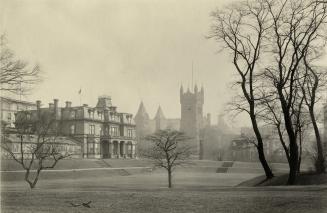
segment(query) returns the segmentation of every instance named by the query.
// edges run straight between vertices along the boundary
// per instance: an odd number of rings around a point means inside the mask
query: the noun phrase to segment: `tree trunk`
[[[302,136],[303,138],[302,134],[304,133],[300,132],[300,136],[299,145],[300,145],[299,150],[300,150],[299,155],[298,164],[297,173],[300,173],[301,168],[302,154],[303,150],[302,145],[302,138],[303,140]]]
[[[296,139],[293,127],[292,119],[290,115],[290,109],[285,99],[283,92],[283,88],[278,87],[280,88],[277,88],[280,101],[283,113],[284,120],[285,124],[285,128],[287,132],[289,141],[289,154],[290,158],[289,165],[290,168],[289,175],[287,183],[288,185],[292,185],[295,183],[298,165],[298,148]]]
[[[266,177],[266,179],[270,179],[274,177],[274,176],[271,169],[268,164],[265,157],[264,150],[263,142],[262,137],[260,133],[254,113],[253,111],[253,114],[250,115],[253,128],[255,134],[257,139],[257,145],[256,147],[257,149],[260,162],[264,170]]]
[[[290,168],[289,175],[287,183],[289,185],[294,185],[296,180],[297,171],[298,165],[298,147],[296,143],[294,141],[290,143],[290,161],[289,166]]]
[[[310,116],[314,130],[316,139],[317,151],[317,158],[315,163],[316,165],[316,172],[320,174],[325,172],[326,171],[324,154],[323,153],[323,148],[321,139],[320,134],[316,121],[314,113],[314,111],[313,107],[309,107]]]
[[[168,169],[168,187],[171,188],[172,188],[172,173],[171,169]]]

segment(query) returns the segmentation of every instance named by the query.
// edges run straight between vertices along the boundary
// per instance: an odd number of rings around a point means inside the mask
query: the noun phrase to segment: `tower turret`
[[[197,84],[195,84],[194,91],[195,95],[196,94],[198,93],[198,89]]]
[[[190,142],[192,146],[196,147],[196,155],[200,155],[200,129],[202,129],[204,123],[203,122],[203,105],[204,101],[203,94],[203,86],[199,92],[197,85],[195,85],[194,90],[194,92],[190,92],[189,88],[186,93],[181,93],[180,95],[181,111],[181,117],[180,130],[184,132],[190,137],[192,138]]]

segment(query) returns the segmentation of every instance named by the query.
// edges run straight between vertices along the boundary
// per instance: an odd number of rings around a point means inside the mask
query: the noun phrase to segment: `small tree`
[[[25,172],[24,180],[28,183],[31,189],[35,188],[42,170],[50,169],[55,167],[59,160],[63,159],[71,155],[69,153],[62,151],[61,147],[57,142],[57,137],[60,132],[61,123],[54,117],[53,113],[47,112],[37,112],[35,115],[27,111],[19,112],[19,113],[16,119],[16,128],[15,132],[9,132],[5,128],[2,140],[1,146],[9,155],[14,161],[21,165]],[[35,175],[30,175],[34,168],[36,171]]]
[[[153,160],[155,166],[158,167],[165,168],[168,173],[168,187],[171,188],[172,186],[172,174],[176,167],[185,164],[189,163],[188,160],[192,152],[192,148],[187,142],[190,138],[188,137],[182,132],[166,129],[168,130],[160,130],[153,134],[146,137],[146,140],[152,143],[152,147],[149,148],[147,153],[144,153],[144,156],[148,158]]]

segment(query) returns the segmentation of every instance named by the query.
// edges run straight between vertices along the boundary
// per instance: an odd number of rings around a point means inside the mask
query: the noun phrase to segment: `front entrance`
[[[102,141],[101,145],[101,149],[102,153],[101,151],[102,155],[102,158],[109,158],[109,142],[107,141]]]

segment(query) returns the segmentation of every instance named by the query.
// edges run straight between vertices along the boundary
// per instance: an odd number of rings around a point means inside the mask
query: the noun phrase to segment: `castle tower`
[[[196,84],[192,93],[189,89],[184,94],[183,87],[181,85],[180,92],[181,114],[181,119],[180,130],[186,133],[189,137],[193,138],[190,141],[192,146],[196,149],[195,155],[200,155],[200,131],[203,126],[203,114],[204,94],[204,90],[202,86],[199,92]]]

